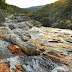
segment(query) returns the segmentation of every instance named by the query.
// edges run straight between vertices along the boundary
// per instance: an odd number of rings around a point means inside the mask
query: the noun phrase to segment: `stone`
[[[26,42],[25,42],[21,39],[22,38],[17,35],[12,32],[14,31],[12,31],[8,28],[4,28],[2,29],[1,29],[0,33],[0,37],[4,37],[4,39],[8,41],[21,47],[25,53],[29,54],[31,55],[36,53],[37,55],[37,49],[36,51],[37,47],[34,45],[29,43],[32,42],[30,39],[28,43],[28,41]],[[9,33],[10,31],[10,35]],[[31,52],[32,53],[30,53],[30,52]]]
[[[62,69],[62,66],[59,65],[64,65],[69,68],[66,68],[68,69],[72,69],[72,52],[71,54],[72,50],[72,45],[71,41],[72,31],[70,30],[54,28],[46,27],[34,27],[33,23],[31,22],[33,21],[25,21],[17,20],[20,22],[16,22],[18,17],[18,19],[22,18],[23,17],[18,15],[14,21],[9,19],[6,20],[9,20],[4,23],[7,24],[7,27],[3,26],[0,27],[0,37],[6,40],[3,40],[3,42],[8,42],[6,41],[10,42],[10,44],[3,48],[2,46],[2,48],[4,52],[3,53],[2,51],[0,55],[3,55],[3,57],[6,56],[2,54],[4,53],[10,57],[7,58],[2,60],[7,62],[8,61],[10,68],[11,71],[12,69],[12,72],[17,72],[15,71],[19,72],[23,71],[24,72],[23,70],[25,69],[27,71],[36,72],[40,71],[41,72],[48,72],[59,71],[63,71],[70,72],[65,70],[66,69],[65,67],[64,70],[61,70]],[[17,61],[18,63],[22,64],[17,66]],[[0,46],[0,51],[1,51],[1,47]],[[4,43],[2,44],[4,45],[6,44]],[[12,27],[16,26],[15,27],[15,28]],[[2,41],[1,39],[0,42]],[[12,55],[10,55],[11,54],[12,52]],[[9,53],[9,55],[7,54]],[[0,58],[2,58],[1,56]],[[2,61],[1,59],[0,61]],[[57,69],[61,69],[59,70]],[[1,44],[3,43],[0,43]],[[10,53],[9,52],[10,51]]]
[[[0,61],[6,59],[4,58],[0,58]]]
[[[11,68],[10,72],[27,72],[24,70],[23,69],[21,66],[22,65],[17,64],[16,66],[16,70],[12,69]]]
[[[5,71],[10,72],[8,71],[9,67],[8,65],[2,62],[1,64],[0,62],[0,72],[7,72]]]
[[[8,25],[8,26],[11,30],[17,28],[13,25]]]
[[[16,67],[16,69],[17,67],[16,72],[26,72],[22,67],[21,65],[17,64]]]
[[[1,24],[0,25],[1,26],[5,26],[7,25]]]
[[[22,56],[23,55],[24,55],[20,47],[16,45],[9,45],[8,48],[13,54]]]
[[[27,32],[22,29],[17,28],[13,30],[13,32],[21,37],[24,42],[29,41],[27,40],[31,39],[31,37],[28,32]]]
[[[72,60],[72,57],[64,56],[57,53],[57,52],[52,51],[50,52],[43,52],[43,54],[46,58],[50,58],[53,62],[58,63],[62,63],[67,65],[70,66],[72,65],[71,60],[72,62],[71,58]]]
[[[4,39],[0,38],[0,58],[7,58],[13,56],[13,55],[9,49],[7,48],[9,44],[10,46],[11,43],[5,41]]]

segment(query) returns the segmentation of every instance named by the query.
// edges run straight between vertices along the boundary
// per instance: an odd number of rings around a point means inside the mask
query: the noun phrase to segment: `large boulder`
[[[4,16],[2,14],[0,9],[0,23],[4,22],[5,20]]]

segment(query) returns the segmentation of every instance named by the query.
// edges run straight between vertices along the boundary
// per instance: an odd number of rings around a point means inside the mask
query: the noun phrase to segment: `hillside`
[[[27,8],[23,8],[29,11],[33,11],[32,10],[36,11],[44,7],[44,5],[40,5],[42,6],[35,6]]]
[[[30,16],[32,18],[36,20],[41,22],[43,25],[44,26],[58,27],[61,28],[68,28],[72,29],[72,25],[71,21],[72,17],[71,14],[72,16],[72,0],[60,0],[56,2],[55,3],[49,4],[44,7],[36,12]],[[66,25],[66,23],[67,23],[67,24]]]
[[[28,12],[28,11],[22,8],[20,8],[16,6],[12,5],[8,5],[8,8],[12,8],[13,9],[13,13],[23,13],[27,14]]]
[[[6,4],[5,0],[0,0],[0,9],[7,9],[7,2]]]
[[[0,0],[0,9],[7,10],[8,13],[22,13],[27,14],[28,12],[28,11],[22,8],[20,8],[16,6],[7,4],[6,1],[7,0]]]

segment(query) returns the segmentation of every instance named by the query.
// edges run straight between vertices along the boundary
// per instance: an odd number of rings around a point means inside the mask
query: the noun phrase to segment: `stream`
[[[68,70],[65,65],[59,64],[55,64],[57,63],[52,62],[52,60],[48,58],[46,58],[43,56],[38,55],[40,56],[26,56],[28,55],[22,56],[16,56],[11,53],[8,49],[7,46],[11,44],[10,43],[5,41],[6,40],[4,40],[0,38],[0,58],[5,58],[5,59],[0,61],[1,62],[8,62],[10,66],[9,70],[13,69],[17,69],[15,67],[16,63],[19,63],[23,68],[24,69],[28,72],[68,72]]]

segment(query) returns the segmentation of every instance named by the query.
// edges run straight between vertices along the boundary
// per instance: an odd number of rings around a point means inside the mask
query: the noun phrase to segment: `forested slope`
[[[43,25],[44,26],[49,26],[63,28],[70,28],[71,30],[72,26],[71,28],[72,23],[71,25],[72,10],[72,0],[58,0],[57,2],[49,4],[44,7],[36,12],[30,16],[32,18],[36,20],[41,22]],[[67,23],[69,24],[66,24]]]

